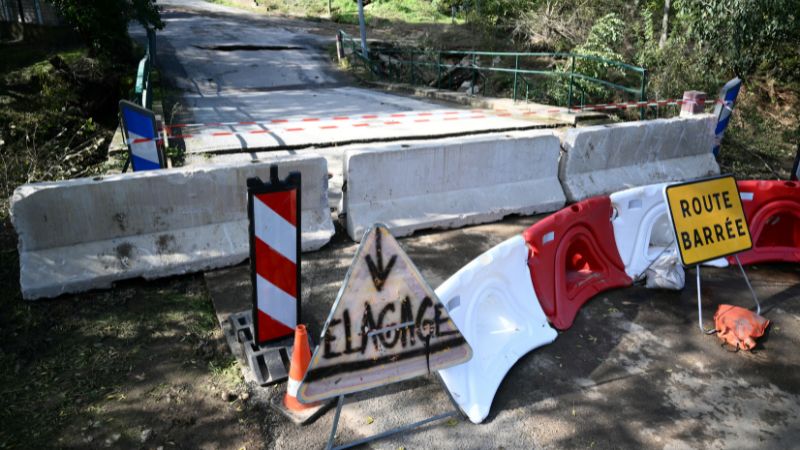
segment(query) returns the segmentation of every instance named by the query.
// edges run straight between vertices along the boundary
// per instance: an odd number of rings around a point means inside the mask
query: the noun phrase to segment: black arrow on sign
[[[383,261],[381,239],[382,232],[379,228],[376,232],[375,241],[377,265],[372,260],[371,255],[367,255],[365,259],[372,277],[373,283],[377,291],[381,291],[387,279],[392,268],[396,261],[397,255],[393,255],[389,260],[388,264],[384,268]]]

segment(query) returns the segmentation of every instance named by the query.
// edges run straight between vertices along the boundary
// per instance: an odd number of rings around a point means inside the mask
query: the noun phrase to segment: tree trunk
[[[21,23],[25,23],[24,10],[22,0],[18,0],[17,2],[18,4],[18,12],[20,19]]]
[[[361,39],[362,53],[363,57],[368,58],[368,50],[366,38],[366,33],[363,0],[358,0],[358,11],[360,34]]]
[[[668,39],[668,34],[670,7],[671,0],[664,0],[664,6],[662,24],[662,31],[659,43],[659,48],[662,49],[666,45],[667,37]]]

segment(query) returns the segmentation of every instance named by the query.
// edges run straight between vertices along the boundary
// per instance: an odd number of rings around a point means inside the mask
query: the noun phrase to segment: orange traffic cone
[[[332,405],[331,401],[306,404],[300,402],[297,397],[299,387],[305,375],[310,363],[311,355],[306,327],[298,324],[295,330],[295,338],[292,352],[286,393],[277,395],[271,398],[270,405],[295,423],[304,425],[314,420],[327,410]]]
[[[319,403],[304,404],[297,399],[297,395],[300,384],[305,375],[309,365],[311,357],[311,352],[308,343],[307,332],[305,326],[301,324],[296,326],[294,344],[291,359],[287,385],[287,391],[284,396],[283,403],[286,408],[293,411],[301,411],[318,406]]]

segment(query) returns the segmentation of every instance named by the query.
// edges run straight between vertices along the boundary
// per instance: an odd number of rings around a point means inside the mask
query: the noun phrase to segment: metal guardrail
[[[366,69],[378,78],[398,80],[414,84],[425,79],[422,75],[426,69],[430,73],[435,72],[436,88],[456,89],[460,86],[447,85],[442,86],[443,71],[453,71],[459,69],[471,72],[471,86],[476,86],[479,77],[483,78],[483,94],[485,95],[492,74],[503,74],[514,79],[511,83],[512,98],[516,101],[520,97],[521,89],[525,88],[525,100],[529,102],[529,95],[535,84],[531,78],[535,76],[555,77],[567,80],[566,106],[571,109],[578,99],[583,106],[586,100],[585,90],[581,85],[593,84],[627,95],[637,96],[640,101],[646,100],[647,70],[644,68],[592,55],[560,52],[496,52],[474,51],[439,51],[425,52],[417,49],[397,48],[380,50],[372,49],[368,58],[363,55],[358,41],[340,29],[339,36],[344,48],[349,48],[349,55],[359,59]],[[617,68],[622,80],[601,79],[576,69],[576,63],[582,61],[593,62]],[[553,62],[560,61],[568,62],[569,66],[568,70],[544,70],[523,68],[524,62],[544,58]],[[497,67],[493,61],[505,59],[509,61],[513,58],[514,67]],[[480,57],[492,58],[492,66],[481,66],[478,61]],[[399,65],[400,69],[392,70],[391,64]],[[382,66],[383,62],[388,62],[385,70]],[[458,58],[458,63],[447,62]]]
[[[135,96],[134,101],[139,104],[148,109],[152,109],[152,93],[150,83],[150,74],[153,67],[155,67],[156,43],[156,39],[155,30],[147,28],[147,45],[144,56],[140,61],[138,67],[135,88]]]

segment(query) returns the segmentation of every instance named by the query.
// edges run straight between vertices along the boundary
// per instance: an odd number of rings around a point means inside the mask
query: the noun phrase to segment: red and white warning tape
[[[343,121],[338,123],[325,122],[319,125],[313,124],[324,119],[309,118],[292,120],[274,119],[269,121],[251,122],[237,122],[178,125],[171,125],[164,128],[168,131],[167,137],[175,139],[185,139],[201,137],[224,137],[229,136],[263,134],[279,131],[284,132],[294,132],[345,129],[351,127],[359,128],[401,125],[402,121],[393,119],[408,117],[413,119],[409,123],[425,123],[437,121],[449,121],[483,119],[487,117],[483,110],[470,110],[466,111],[449,111],[442,113],[425,112],[409,114],[366,115],[351,117],[339,117],[324,120]],[[212,131],[200,131],[204,128],[227,127],[245,126],[261,126],[262,128],[250,130]],[[175,129],[180,129],[181,133],[175,133]],[[191,128],[200,130],[194,132]],[[266,124],[270,124],[267,129]]]
[[[168,138],[177,139],[237,136],[265,134],[277,131],[286,132],[320,131],[345,129],[349,127],[357,128],[400,125],[404,123],[423,123],[435,121],[445,121],[483,119],[490,115],[498,117],[548,115],[589,111],[603,111],[661,107],[697,103],[704,106],[712,106],[722,102],[721,100],[705,101],[667,99],[665,100],[642,101],[576,106],[571,108],[557,107],[528,110],[521,112],[514,112],[503,109],[488,110],[480,109],[412,112],[398,113],[353,115],[347,116],[288,118],[277,118],[249,121],[198,123],[174,124],[163,126]],[[261,128],[249,130],[201,131],[205,129],[241,126],[260,126]],[[133,143],[141,143],[151,139],[136,139]],[[156,138],[157,142],[163,138]],[[323,124],[314,125],[318,122]]]
[[[698,104],[704,106],[714,105],[722,102],[721,100],[711,101],[706,101],[700,100],[696,101],[692,100],[687,100],[665,99],[667,100],[645,101],[637,101],[618,103],[606,104],[586,105],[569,109],[576,112],[583,111],[592,111],[609,110],[635,108],[649,107],[680,106],[684,104]]]
[[[182,129],[193,128],[211,128],[229,126],[264,125],[274,126],[275,125],[298,124],[305,124],[323,121],[356,121],[365,122],[386,120],[388,124],[393,124],[394,119],[407,118],[412,118],[416,117],[415,122],[425,122],[430,120],[431,118],[442,117],[447,120],[452,116],[458,116],[484,112],[484,110],[476,109],[471,110],[457,111],[450,110],[448,111],[430,111],[399,113],[381,114],[371,114],[347,116],[291,118],[276,118],[253,121],[198,123],[176,124],[166,125],[163,127],[169,130],[178,128]],[[334,128],[330,124],[327,128]]]

